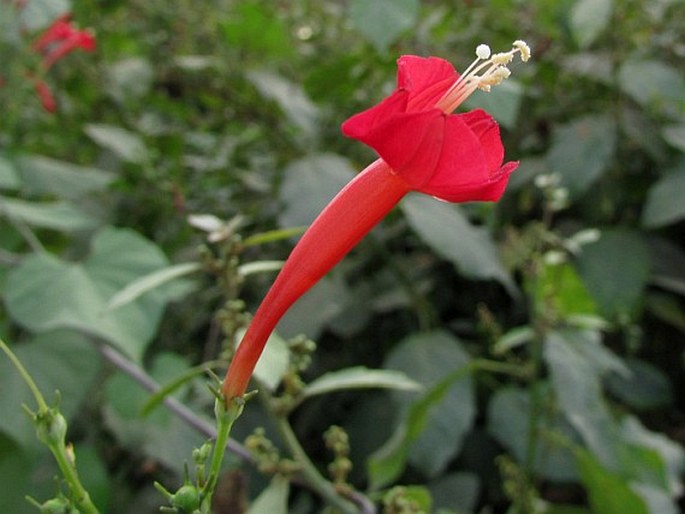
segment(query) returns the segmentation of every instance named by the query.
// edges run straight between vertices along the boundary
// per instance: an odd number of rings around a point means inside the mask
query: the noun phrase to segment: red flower
[[[449,62],[434,57],[424,58],[413,56],[402,56],[398,62],[397,89],[380,104],[349,119],[341,126],[344,134],[370,145],[412,189],[452,202],[498,200],[502,195],[510,174],[519,164],[511,161],[502,166],[504,152],[499,133],[499,128],[494,119],[483,110],[476,110],[463,114],[447,114],[436,105],[460,77]]]
[[[90,32],[86,30],[79,30],[69,21],[70,15],[68,14],[56,19],[33,45],[34,50],[43,54],[43,64],[46,69],[51,67],[54,63],[69,53],[78,48],[89,52],[95,50],[96,45],[94,35]]]
[[[517,52],[525,62],[529,56],[529,48],[517,40],[512,51],[491,56],[489,48],[482,44],[477,50],[478,58],[461,77],[448,62],[434,57],[402,56],[398,62],[397,89],[378,105],[347,120],[342,127],[344,133],[367,144],[376,150],[381,158],[370,165],[345,186],[318,216],[296,245],[254,316],[232,360],[222,387],[226,402],[243,395],[255,366],[271,333],[287,309],[320,279],[388,213],[407,192],[415,190],[454,202],[498,200],[502,195],[510,174],[519,163],[511,162],[502,165],[504,154],[497,123],[482,109],[455,115],[449,114],[477,88],[488,89],[508,76],[507,65]]]

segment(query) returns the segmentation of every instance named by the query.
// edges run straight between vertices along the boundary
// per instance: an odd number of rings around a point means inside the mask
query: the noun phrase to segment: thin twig
[[[129,360],[111,347],[105,344],[100,344],[99,349],[102,354],[110,363],[133,379],[146,390],[152,393],[159,391],[161,387],[155,380],[140,367]],[[190,409],[172,397],[166,396],[163,401],[167,408],[194,429],[209,438],[216,438],[216,427],[211,423],[203,419]],[[236,440],[228,439],[227,449],[245,461],[252,462],[253,458],[248,450]]]

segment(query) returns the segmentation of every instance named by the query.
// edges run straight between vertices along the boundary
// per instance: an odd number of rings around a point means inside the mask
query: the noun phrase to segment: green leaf
[[[613,4],[612,0],[578,0],[573,7],[571,13],[570,26],[574,37],[581,48],[588,48],[606,28],[610,22],[613,9]]]
[[[113,310],[134,301],[144,294],[181,277],[198,271],[202,269],[201,263],[182,263],[157,270],[141,277],[128,284],[109,299],[107,310]]]
[[[528,325],[520,327],[515,327],[504,334],[494,343],[492,350],[494,355],[502,355],[513,349],[523,345],[533,340],[536,336],[533,328]]]
[[[617,433],[617,426],[605,403],[602,392],[601,376],[610,370],[625,374],[629,372],[620,360],[602,345],[600,334],[596,331],[568,329],[549,333],[545,340],[544,357],[550,369],[551,378],[561,410],[570,423],[579,433],[587,445],[602,462],[610,466],[615,466],[618,460]]]
[[[497,280],[511,292],[515,292],[515,286],[511,278],[501,263],[496,246],[485,229],[472,226],[458,207],[423,195],[408,195],[400,205],[410,225],[420,238],[440,256],[452,262],[465,277],[482,280],[492,279]]]
[[[24,155],[17,159],[17,167],[26,191],[32,194],[52,194],[65,199],[78,199],[87,194],[105,190],[108,185],[116,178],[113,174],[97,168],[80,166],[69,162],[57,160],[38,155]]]
[[[685,167],[667,174],[650,187],[642,215],[642,225],[648,228],[656,228],[676,222],[685,217],[685,177]]]
[[[397,426],[393,435],[369,460],[369,472],[373,489],[382,487],[397,479],[403,471],[408,460],[428,476],[434,476],[441,472],[452,457],[460,450],[464,436],[470,428],[475,415],[475,407],[470,375],[469,358],[457,339],[445,332],[431,332],[408,337],[394,349],[386,361],[385,367],[402,371],[411,378],[424,385],[428,389],[417,399],[413,393],[394,393],[394,402],[406,414]]]
[[[615,123],[610,117],[602,115],[594,115],[577,119],[555,129],[553,134],[552,145],[546,156],[548,168],[553,172],[559,174],[561,178],[561,185],[567,188],[572,198],[579,198],[596,181],[602,176],[612,162],[615,153],[617,140]]]
[[[154,334],[163,309],[173,292],[169,287],[156,289],[136,301],[114,311],[107,311],[107,302],[114,293],[136,278],[167,265],[167,260],[157,247],[132,231],[107,228],[100,231],[92,240],[90,254],[84,263],[69,263],[47,254],[33,254],[9,272],[5,294],[6,305],[11,317],[33,332],[43,332],[60,328],[70,328],[97,337],[114,345],[129,356],[139,361],[148,342]]]
[[[536,416],[535,434],[552,433],[559,434],[564,440],[573,441],[577,439],[576,434],[559,412],[546,412],[542,415],[533,413],[531,406],[531,391],[512,387],[504,387],[497,390],[489,402],[487,412],[487,429],[489,434],[500,444],[509,450],[520,463],[525,463],[528,457],[527,453],[531,434],[531,416]],[[566,445],[561,445],[556,439],[540,437],[535,440],[536,450],[534,468],[536,473],[547,479],[560,482],[571,482],[577,479],[574,457]],[[539,396],[549,395],[549,387],[539,384],[532,387],[540,387]]]
[[[662,129],[662,134],[664,138],[669,144],[683,152],[685,152],[685,123],[676,124],[667,126]]]
[[[671,384],[667,376],[660,370],[647,362],[634,358],[627,358],[625,362],[630,374],[612,374],[607,377],[606,386],[613,395],[632,408],[639,410],[644,410],[662,408],[671,404],[674,398]]]
[[[535,282],[535,300],[537,305],[544,305],[548,308],[554,308],[560,316],[564,318],[574,314],[594,314],[597,310],[596,304],[573,266],[568,263],[543,263],[540,267],[538,278]]]
[[[79,406],[86,396],[92,393],[93,382],[100,368],[98,351],[83,337],[71,331],[56,331],[39,335],[27,343],[14,345],[12,349],[34,380],[49,404],[53,403],[55,390],[60,390],[60,411],[68,420],[76,414]],[[5,355],[0,353],[0,408],[4,414],[0,419],[0,431],[11,437],[23,447],[36,447],[35,429],[23,410],[22,403],[35,410],[36,406],[33,397],[25,383]]]
[[[1,156],[0,157],[0,189],[15,190],[20,186],[21,182],[14,165],[11,161]]]
[[[292,124],[296,126],[307,138],[312,139],[317,135],[318,118],[319,114],[316,105],[310,100],[301,86],[269,70],[253,70],[246,73],[247,77],[263,96],[276,102]]]
[[[101,147],[110,151],[121,160],[138,164],[144,164],[149,158],[147,149],[145,144],[140,136],[130,131],[120,127],[103,124],[98,124],[90,123],[85,126],[84,131],[93,141]]]
[[[619,71],[618,83],[620,88],[641,106],[653,109],[662,114],[676,117],[685,113],[685,108],[682,101],[685,96],[685,80],[675,67],[652,58],[648,60],[631,59],[623,63]]]
[[[293,162],[284,169],[284,177],[279,196],[284,207],[279,216],[279,224],[283,227],[309,225],[327,204],[350,180],[355,175],[355,171],[347,159],[333,154],[314,154]]]
[[[326,394],[334,391],[365,388],[381,388],[410,391],[419,391],[424,388],[421,384],[407,377],[404,373],[392,370],[374,369],[359,366],[326,373],[308,384],[302,392],[303,398],[309,398],[316,395]]]
[[[289,56],[294,50],[290,32],[291,27],[278,15],[279,10],[258,0],[244,1],[235,4],[235,6],[230,12],[228,20],[219,22],[219,27],[229,48],[239,48],[243,51],[252,52],[261,59],[268,58],[281,58]]]
[[[455,512],[474,512],[477,506],[480,492],[480,481],[477,473],[465,472],[457,472],[444,475],[434,482],[427,484],[433,500],[433,506],[436,512],[441,508],[457,510]]]
[[[289,494],[289,481],[283,477],[275,476],[271,481],[269,485],[253,502],[246,514],[288,514],[287,502]]]
[[[10,198],[0,197],[0,211],[3,215],[31,226],[63,231],[75,231],[91,229],[97,225],[97,221],[87,214],[81,211],[69,202],[62,201],[41,203]]]
[[[596,301],[600,314],[609,319],[634,315],[640,306],[644,289],[650,276],[651,258],[648,247],[643,239],[638,233],[620,229],[603,231],[601,238],[597,242],[586,244],[577,260],[577,267],[587,289]]]
[[[349,15],[353,25],[368,41],[372,43],[379,52],[385,52],[391,44],[395,42],[403,32],[417,24],[420,8],[420,0],[375,0],[371,2],[364,0],[352,0],[349,9]]]
[[[576,449],[576,455],[577,463],[582,481],[588,493],[589,501],[594,514],[650,514],[644,502],[630,487],[625,479],[619,475],[608,470],[589,452],[582,449]]]
[[[105,385],[102,412],[106,426],[115,434],[119,445],[138,455],[150,457],[180,474],[183,474],[184,466],[193,450],[204,442],[204,436],[166,409],[156,409],[147,416],[141,414],[148,396],[138,383],[123,373],[118,373],[109,377]],[[187,370],[187,363],[176,355],[165,353],[156,358],[149,373],[157,382],[164,383]]]

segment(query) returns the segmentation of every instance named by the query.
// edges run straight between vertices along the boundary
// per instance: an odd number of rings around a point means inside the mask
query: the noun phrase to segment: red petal
[[[385,123],[390,116],[406,111],[408,95],[405,91],[395,91],[394,93],[375,106],[353,116],[344,122],[341,127],[343,134],[349,137],[365,142],[365,137],[379,125]]]
[[[459,115],[479,139],[485,155],[487,159],[490,170],[497,170],[501,165],[504,158],[504,148],[501,141],[499,126],[495,120],[482,109],[478,109]]]
[[[398,69],[397,84],[398,88],[406,90],[410,93],[408,111],[415,111],[433,107],[454,82],[458,79],[459,75],[448,61],[435,57],[420,57],[406,54],[398,59]]]

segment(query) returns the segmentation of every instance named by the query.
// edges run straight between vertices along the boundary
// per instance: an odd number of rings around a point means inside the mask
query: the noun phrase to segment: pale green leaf
[[[0,157],[0,189],[14,190],[18,188],[21,183],[14,164],[9,160],[1,156]]]
[[[521,84],[510,78],[490,91],[492,92],[487,92],[480,90],[476,90],[467,100],[464,104],[464,108],[469,109],[473,109],[480,108],[485,110],[496,119],[499,124],[510,129],[514,129],[517,125],[520,108],[524,94],[524,90]]]
[[[512,292],[516,290],[511,278],[501,263],[496,246],[486,230],[472,225],[457,206],[436,200],[424,195],[410,195],[401,202],[401,207],[411,226],[421,239],[439,255],[453,263],[463,275],[469,278],[483,280],[492,279],[497,280]]]
[[[685,123],[676,124],[667,126],[663,128],[662,133],[665,140],[674,147],[685,153]]]
[[[574,37],[581,48],[586,48],[590,46],[607,27],[611,19],[613,8],[613,0],[578,0],[573,7],[571,13],[570,25]]]
[[[150,291],[157,288],[162,285],[189,274],[194,273],[202,269],[201,263],[182,263],[157,270],[141,277],[128,284],[109,299],[107,310],[114,310],[135,300]]]
[[[279,224],[283,227],[309,225],[334,196],[349,182],[356,172],[347,159],[333,154],[313,154],[293,162],[285,168],[283,175],[284,177],[279,196],[285,207],[279,215]]]
[[[65,201],[47,202],[35,202],[12,198],[0,197],[0,212],[7,217],[25,223],[30,226],[63,231],[75,231],[91,229],[97,225],[97,221],[90,216],[76,208],[73,204]]]
[[[365,388],[380,388],[411,391],[419,391],[423,389],[422,385],[401,372],[392,370],[376,369],[370,369],[360,366],[327,373],[309,383],[302,392],[303,398],[309,398],[316,395],[326,394],[334,391]]]
[[[366,39],[372,43],[379,52],[387,51],[388,46],[396,41],[402,33],[417,24],[420,8],[420,0],[375,0],[371,2],[364,0],[352,0],[349,7],[349,14],[353,25]]]
[[[20,12],[21,25],[27,30],[31,32],[45,28],[49,25],[56,19],[61,16],[68,13],[71,9],[71,2],[68,0],[28,0],[23,6]]]
[[[651,58],[647,60],[632,59],[625,62],[619,70],[618,84],[621,89],[635,100],[640,105],[654,109],[663,114],[673,116],[678,116],[685,113],[685,106],[682,101],[685,96],[685,80],[679,71],[670,64]]]
[[[110,151],[120,159],[124,161],[139,164],[144,163],[148,158],[148,152],[144,142],[140,136],[130,131],[120,127],[102,124],[96,124],[92,123],[86,125],[84,129],[85,133],[96,143],[101,147]]]
[[[105,190],[108,185],[116,178],[113,174],[97,168],[81,166],[68,162],[37,155],[23,155],[17,159],[17,167],[26,191],[33,194],[52,194],[67,199],[76,199],[82,197],[86,194]]]

